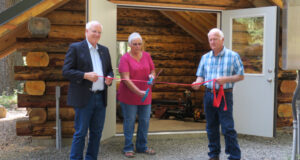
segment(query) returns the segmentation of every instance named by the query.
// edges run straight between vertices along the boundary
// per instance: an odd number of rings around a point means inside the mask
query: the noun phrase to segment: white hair
[[[223,33],[220,29],[216,28],[214,28],[209,31],[208,36],[212,35],[210,34],[218,33],[218,34],[222,40],[223,37],[224,39],[224,34]]]
[[[133,34],[132,32],[128,38],[128,43],[131,44],[132,40],[136,39],[140,39],[142,42],[142,38],[140,34],[136,32],[133,32]]]
[[[95,21],[91,21],[87,23],[86,24],[86,29],[90,29],[93,25],[100,25],[101,29],[102,30],[103,30],[103,26],[100,22],[93,20]]]

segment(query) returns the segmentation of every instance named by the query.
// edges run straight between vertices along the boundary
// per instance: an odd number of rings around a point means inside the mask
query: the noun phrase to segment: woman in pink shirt
[[[147,81],[151,78],[155,78],[155,68],[153,62],[149,53],[142,51],[142,38],[139,33],[134,32],[129,36],[128,41],[131,50],[122,56],[120,60],[119,69],[120,74],[122,79],[127,79],[121,81],[118,91],[117,97],[120,102],[123,114],[123,126],[125,141],[125,145],[123,149],[124,155],[127,157],[134,157],[134,146],[132,141],[134,130],[135,125],[136,115],[138,115],[138,126],[136,142],[135,146],[136,148],[136,152],[145,153],[153,156],[156,152],[152,149],[147,147],[147,137],[149,125],[150,116],[151,112],[151,103],[152,99],[151,92],[151,86],[144,82],[138,82],[129,80],[131,79]],[[147,97],[142,103],[142,99],[146,92],[146,91],[150,86],[150,89]]]

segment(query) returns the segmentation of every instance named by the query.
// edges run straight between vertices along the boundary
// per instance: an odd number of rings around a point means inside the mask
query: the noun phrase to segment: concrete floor
[[[185,119],[184,121],[180,120],[170,119],[164,119],[152,118],[150,119],[149,132],[164,132],[169,131],[167,132],[178,131],[204,131],[206,123],[204,122],[194,122],[193,119]],[[117,134],[123,133],[123,126],[122,121],[118,121],[116,125],[117,128],[116,129]],[[135,126],[135,132],[137,129],[137,122]]]

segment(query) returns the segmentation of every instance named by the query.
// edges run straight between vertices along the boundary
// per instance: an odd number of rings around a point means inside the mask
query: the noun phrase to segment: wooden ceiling
[[[109,0],[107,1],[121,5],[138,6],[167,7],[174,7],[179,8],[177,7],[186,8],[195,8],[199,9],[216,10],[223,10],[234,9],[249,8],[267,6],[278,5],[281,9],[283,5],[283,0]]]
[[[276,5],[282,8],[283,4],[282,0],[107,0],[117,4],[121,7],[149,7],[160,10],[160,12],[171,20],[192,36],[202,44],[208,41],[202,37],[207,37],[207,34],[210,29],[216,27],[217,17],[216,13],[199,12],[185,11],[170,11],[169,8],[187,8],[185,9],[210,10],[216,11],[234,9],[251,8],[268,6],[272,6]]]

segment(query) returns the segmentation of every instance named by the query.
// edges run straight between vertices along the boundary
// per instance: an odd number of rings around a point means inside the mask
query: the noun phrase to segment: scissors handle
[[[142,98],[142,102],[144,102],[148,95],[150,88],[148,88],[145,93],[144,97]]]
[[[153,81],[153,78],[149,78],[149,81],[146,83],[149,85],[151,85]]]

